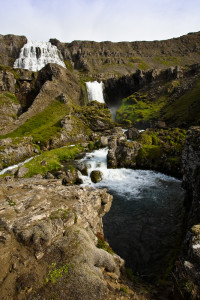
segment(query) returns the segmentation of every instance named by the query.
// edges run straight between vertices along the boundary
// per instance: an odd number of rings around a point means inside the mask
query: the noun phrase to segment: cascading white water
[[[88,169],[88,176],[81,176],[83,181],[83,185],[90,185],[98,188],[101,187],[106,187],[122,195],[126,195],[128,201],[134,193],[134,197],[140,197],[139,191],[144,187],[153,187],[155,188],[159,186],[159,182],[166,182],[166,186],[164,185],[165,189],[167,185],[167,182],[180,184],[179,180],[173,177],[167,176],[167,175],[149,170],[136,170],[123,168],[117,169],[107,169],[107,158],[108,148],[103,148],[105,149],[96,150],[91,153],[86,154],[86,155],[81,161],[87,165]],[[103,180],[96,184],[92,183],[90,177],[90,173],[94,170],[100,170],[103,174]]]
[[[26,69],[32,71],[38,71],[43,68],[46,64],[51,63],[55,63],[62,66],[62,67],[66,67],[63,60],[62,55],[55,45],[53,45],[49,42],[41,42],[28,40],[27,44],[24,45],[20,52],[20,56],[19,57],[14,63],[14,68],[19,68]]]
[[[103,86],[104,88],[103,82],[100,82],[100,83],[96,81],[92,82],[86,82],[86,84],[88,96],[89,101],[92,101],[97,100],[98,102],[105,103],[103,95]]]
[[[161,173],[148,170],[116,169],[107,169],[107,165],[106,158],[108,149],[101,149],[87,155],[81,161],[88,166],[88,172],[90,176],[92,170],[100,170],[103,174],[103,180],[96,184],[92,183],[89,176],[81,176],[84,185],[88,185],[99,188],[107,188],[108,192],[113,195],[113,202],[110,210],[103,218],[103,224],[105,237],[115,252],[125,259],[126,263],[126,267],[130,267],[134,273],[138,273],[143,276],[157,276],[163,272],[168,266],[168,260],[173,254],[174,247],[177,247],[177,241],[180,237],[181,227],[183,223],[184,210],[183,206],[184,196],[184,192],[181,187],[181,182],[174,178]]]

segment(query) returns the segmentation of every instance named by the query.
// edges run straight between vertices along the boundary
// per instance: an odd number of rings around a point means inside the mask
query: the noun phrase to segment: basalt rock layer
[[[192,64],[199,61],[200,44],[200,33],[199,32],[181,36],[182,37],[161,41],[155,41],[149,42],[145,41],[137,42],[123,42],[115,43],[107,41],[98,43],[93,41],[74,41],[71,43],[62,43],[55,39],[51,39],[50,42],[58,47],[64,58],[72,68],[79,70],[83,70],[91,76],[95,76],[97,78],[109,78],[132,73],[136,71],[136,69],[162,69],[163,67],[181,65],[183,66]]]

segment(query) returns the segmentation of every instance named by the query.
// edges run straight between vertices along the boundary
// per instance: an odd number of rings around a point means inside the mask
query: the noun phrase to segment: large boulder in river
[[[78,171],[72,166],[70,166],[68,170],[67,169],[66,174],[62,180],[62,184],[64,185],[79,184],[83,182],[80,182],[80,179],[78,175]]]
[[[110,138],[109,141],[108,145],[109,149],[107,156],[107,164],[108,168],[127,167],[131,168],[136,166],[135,158],[137,155],[140,148],[142,147],[141,144],[135,141],[131,142],[128,142],[125,133],[124,135],[122,131],[119,127],[119,129],[116,128],[116,130]]]
[[[97,183],[101,181],[103,178],[103,173],[101,171],[97,170],[93,170],[90,175],[91,179],[91,180],[93,183]]]

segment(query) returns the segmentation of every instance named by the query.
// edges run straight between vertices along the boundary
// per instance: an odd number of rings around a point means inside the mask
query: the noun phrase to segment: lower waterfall
[[[89,101],[92,101],[97,100],[98,102],[105,103],[103,93],[103,82],[100,82],[100,83],[96,81],[92,82],[86,82],[86,84],[88,96]]]
[[[184,191],[181,187],[181,181],[161,173],[148,170],[118,169],[107,169],[107,149],[100,149],[86,155],[81,161],[87,165],[89,176],[81,176],[84,185],[89,185],[98,188],[107,188],[108,192],[113,195],[113,201],[111,209],[103,218],[104,234],[110,245],[116,253],[126,260],[126,267],[130,267],[134,273],[149,278],[159,275],[165,271],[180,239],[183,221],[184,211],[183,207],[184,195]],[[92,170],[100,170],[103,174],[103,180],[96,184],[92,183],[90,179],[90,174]]]

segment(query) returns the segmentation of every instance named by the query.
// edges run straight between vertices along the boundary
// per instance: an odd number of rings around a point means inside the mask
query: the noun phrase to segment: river
[[[92,183],[89,176],[81,176],[84,182],[83,185],[89,185],[98,188],[106,187],[109,193],[113,195],[113,203],[111,209],[103,218],[104,234],[110,245],[116,253],[126,260],[126,267],[130,267],[133,271],[141,276],[150,278],[164,273],[177,248],[178,248],[181,236],[184,211],[184,191],[181,187],[181,181],[175,178],[156,172],[149,170],[115,169],[107,169],[107,149],[100,149],[87,154],[81,161],[85,163],[88,167],[89,174],[94,170],[100,170],[103,174],[103,180],[96,184]]]

